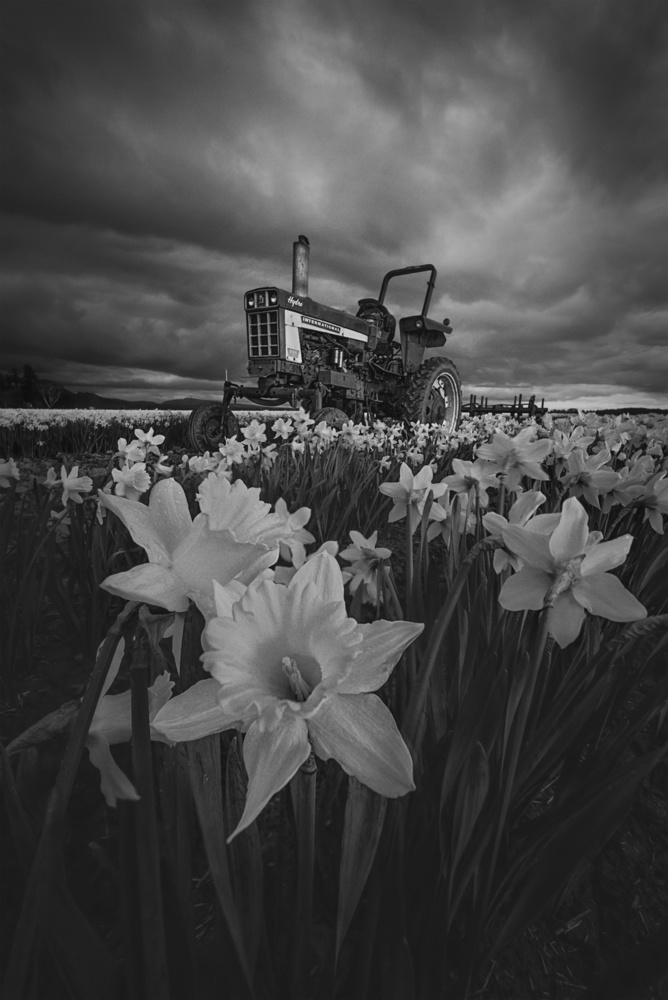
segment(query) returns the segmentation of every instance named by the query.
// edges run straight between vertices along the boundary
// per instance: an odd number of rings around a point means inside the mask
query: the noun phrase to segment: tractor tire
[[[239,432],[239,424],[234,414],[228,409],[223,426],[222,415],[222,404],[214,402],[208,402],[200,405],[191,412],[188,422],[186,435],[188,447],[198,452],[213,451],[226,439],[236,437]]]
[[[334,407],[325,407],[312,414],[312,418],[315,422],[314,427],[320,422],[325,421],[327,425],[340,430],[344,423],[348,422],[351,418],[341,409]]]
[[[408,420],[428,424],[432,423],[441,424],[446,433],[454,433],[458,428],[461,416],[462,406],[461,382],[455,365],[446,357],[433,357],[423,362],[415,373],[410,375],[404,405],[404,417]]]

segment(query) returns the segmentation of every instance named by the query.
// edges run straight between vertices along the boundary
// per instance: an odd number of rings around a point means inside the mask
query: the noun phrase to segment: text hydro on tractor
[[[225,381],[222,402],[205,402],[192,411],[188,427],[189,445],[200,451],[215,449],[223,439],[237,436],[239,428],[230,403],[242,396],[263,408],[286,404],[303,407],[317,421],[340,427],[347,420],[361,421],[364,415],[440,424],[448,433],[457,430],[462,410],[461,385],[456,366],[447,358],[437,355],[424,360],[424,349],[442,347],[452,329],[447,318],[441,323],[427,316],[437,273],[432,263],[391,270],[383,278],[378,298],[361,298],[356,316],[321,304],[308,297],[309,240],[303,235],[293,244],[293,272],[291,292],[272,286],[256,288],[245,293],[249,375],[258,377],[256,389]],[[421,312],[399,319],[399,340],[395,340],[396,320],[384,304],[389,282],[396,276],[428,272],[427,288]]]

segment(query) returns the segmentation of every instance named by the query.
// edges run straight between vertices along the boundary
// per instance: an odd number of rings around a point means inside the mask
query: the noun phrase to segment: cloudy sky
[[[311,239],[311,297],[355,313],[359,297],[375,295],[387,269],[430,262],[439,270],[431,315],[450,318],[455,331],[443,351],[458,365],[465,390],[499,398],[531,392],[561,405],[668,406],[667,294],[668,4],[663,0],[325,0],[179,0],[2,0],[2,368],[30,363],[39,374],[68,386],[131,398],[213,394],[225,376],[247,382],[243,292],[264,283],[290,289],[292,242],[303,232]],[[397,313],[419,311],[423,282],[404,279],[389,303]]]

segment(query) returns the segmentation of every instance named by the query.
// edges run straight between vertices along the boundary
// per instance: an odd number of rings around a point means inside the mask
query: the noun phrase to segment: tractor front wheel
[[[342,410],[336,407],[325,407],[312,414],[312,419],[315,421],[314,426],[323,421],[329,426],[333,427],[340,430],[344,423],[348,422],[351,418]]]
[[[442,357],[433,357],[422,363],[415,373],[409,376],[404,409],[404,415],[407,420],[430,424],[440,424],[446,433],[455,433],[460,422],[462,405],[461,384],[456,367],[449,359]]]
[[[196,407],[190,414],[187,430],[187,445],[198,452],[213,451],[226,439],[236,437],[239,432],[239,424],[234,414],[228,409],[223,421],[223,409],[221,403],[207,402]]]

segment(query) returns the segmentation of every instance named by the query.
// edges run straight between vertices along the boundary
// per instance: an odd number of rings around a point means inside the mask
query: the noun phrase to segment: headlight
[[[272,290],[269,294],[269,304],[274,305],[276,305],[278,300],[277,292]]]
[[[255,307],[255,296],[252,294],[248,294],[246,297],[246,308],[251,309]]]

